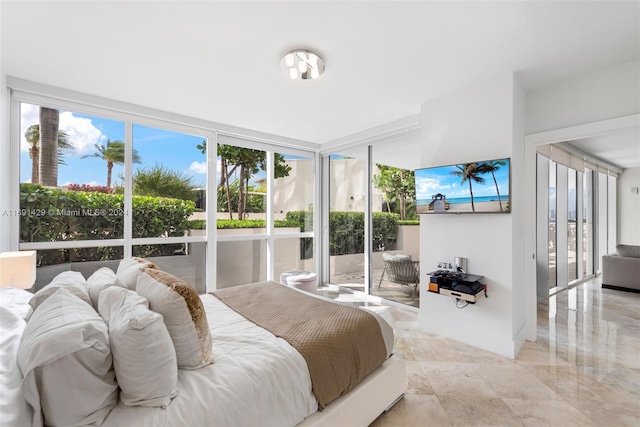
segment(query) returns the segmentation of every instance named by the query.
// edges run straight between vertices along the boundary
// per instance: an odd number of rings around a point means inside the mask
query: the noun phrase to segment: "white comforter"
[[[103,427],[124,426],[251,426],[293,426],[317,410],[317,402],[311,391],[311,384],[305,361],[299,353],[285,341],[262,329],[230,309],[216,298],[209,294],[201,296],[206,312],[212,336],[215,363],[197,370],[179,370],[178,395],[166,409],[137,407],[128,407],[119,402],[103,423]]]

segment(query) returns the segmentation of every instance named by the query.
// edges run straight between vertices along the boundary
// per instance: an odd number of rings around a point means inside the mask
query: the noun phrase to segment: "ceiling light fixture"
[[[296,49],[287,53],[281,60],[280,65],[283,71],[293,80],[299,79],[303,80],[312,79],[317,79],[324,71],[325,66],[323,60],[317,53],[303,49]]]

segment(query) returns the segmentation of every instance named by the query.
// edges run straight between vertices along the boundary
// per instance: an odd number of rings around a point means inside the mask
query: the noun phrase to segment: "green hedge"
[[[39,185],[24,183],[21,185],[20,204],[20,242],[48,242],[78,240],[102,240],[123,238],[124,215],[129,215],[124,210],[123,195],[94,192],[72,191],[44,187]],[[144,196],[133,196],[132,200],[133,210],[133,238],[185,236],[189,224],[188,219],[195,209],[194,201]],[[122,248],[97,247],[79,249],[38,251],[41,265],[50,265],[62,262],[107,260],[122,257]],[[151,256],[172,255],[181,251],[184,245],[180,244],[156,245],[134,246],[133,253],[137,256]]]
[[[330,255],[339,255],[364,253],[364,212],[351,212],[331,211],[329,215],[329,243]],[[399,214],[376,212],[372,216],[372,226],[373,248],[374,252],[393,249],[397,239]],[[295,211],[287,213],[286,219],[294,221],[298,221],[301,231],[307,231],[312,230],[313,219],[313,213],[308,211]],[[301,250],[303,259],[309,255],[312,244],[312,238],[301,239]],[[307,224],[311,228],[306,228]]]
[[[123,198],[121,194],[60,190],[27,183],[22,183],[21,187],[20,242],[54,242],[59,241],[123,239],[123,216],[129,214],[123,210]],[[133,195],[133,238],[184,236],[188,229],[205,229],[205,220],[188,220],[195,209],[194,202],[185,200]],[[364,213],[331,211],[330,216],[330,255],[364,253]],[[118,259],[122,257],[122,247],[97,247],[95,248],[69,249],[38,251],[40,265],[50,265],[64,262]],[[373,252],[393,249],[397,238],[398,226],[398,214],[373,213]],[[184,253],[184,244],[134,245],[133,252],[134,256],[150,257]],[[287,212],[285,220],[275,222],[275,227],[299,227],[301,232],[313,231],[313,212],[307,211]],[[217,220],[218,229],[233,228],[265,228],[265,220]],[[313,238],[301,238],[301,259],[313,258]]]
[[[419,219],[409,219],[405,220],[398,220],[397,222],[399,226],[402,225],[410,225],[408,226],[420,225],[420,223]]]

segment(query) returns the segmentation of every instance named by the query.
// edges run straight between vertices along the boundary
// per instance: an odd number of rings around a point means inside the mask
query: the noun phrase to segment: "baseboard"
[[[602,284],[602,288],[610,289],[614,290],[630,292],[635,293],[640,293],[640,289],[631,288],[619,286],[612,285]]]

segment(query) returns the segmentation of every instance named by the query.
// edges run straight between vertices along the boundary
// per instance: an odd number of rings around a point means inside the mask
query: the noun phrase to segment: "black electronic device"
[[[443,295],[451,296],[458,299],[473,303],[481,296],[485,296],[485,287],[479,282],[485,276],[468,274],[461,271],[437,270],[426,274],[430,277],[430,282],[428,288],[429,291]]]
[[[483,289],[483,286],[477,281],[473,282],[457,281],[453,281],[451,289],[457,292],[473,295],[475,295]]]

